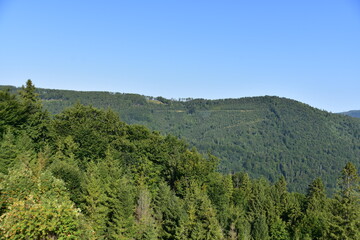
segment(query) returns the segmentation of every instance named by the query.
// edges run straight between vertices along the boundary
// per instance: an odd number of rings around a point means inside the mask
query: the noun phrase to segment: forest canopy
[[[224,174],[218,171],[219,159],[211,154],[203,155],[184,141],[172,135],[164,135],[140,125],[130,125],[120,120],[118,114],[109,109],[103,110],[78,103],[52,116],[45,110],[32,82],[28,80],[18,94],[5,90],[0,92],[0,237],[6,239],[260,239],[360,239],[359,175],[356,167],[350,162],[345,164],[339,174],[337,189],[332,197],[326,196],[326,189],[321,178],[316,178],[308,185],[306,193],[288,192],[286,176],[281,176],[272,183],[264,178],[252,178],[244,171]]]
[[[44,108],[52,114],[59,114],[78,103],[106,110],[110,109],[120,116],[121,120],[128,124],[143,125],[154,131],[172,135],[185,140],[191,146],[195,146],[201,154],[210,153],[220,159],[219,170],[223,173],[247,172],[252,178],[264,177],[273,183],[282,176],[286,178],[289,190],[305,193],[308,185],[312,182],[314,178],[321,177],[329,195],[335,192],[340,171],[349,162],[355,163],[356,168],[360,167],[359,157],[360,153],[360,119],[353,118],[323,111],[290,99],[270,96],[212,100],[184,98],[179,100],[113,92],[85,92],[65,90],[43,89],[36,88],[35,92],[39,95]],[[0,89],[9,88],[11,93],[16,94],[19,88],[0,85]]]

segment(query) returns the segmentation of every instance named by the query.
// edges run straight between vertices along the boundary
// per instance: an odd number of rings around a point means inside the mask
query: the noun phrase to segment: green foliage
[[[38,163],[37,168],[31,167],[26,159],[19,168],[14,168],[10,170],[9,175],[4,176],[1,182],[1,201],[4,208],[4,212],[0,218],[0,233],[2,238],[11,239],[41,239],[45,238],[64,239],[77,239],[86,236],[87,232],[91,231],[83,219],[79,209],[75,208],[69,197],[62,181],[55,178],[48,171],[44,170],[37,172],[41,163],[41,158],[36,159]]]
[[[8,173],[9,168],[14,166],[16,159],[19,150],[16,145],[16,141],[15,136],[11,132],[7,132],[4,136],[3,140],[0,144],[0,150],[1,148],[0,155],[0,172],[5,174]]]
[[[83,235],[79,229],[81,223],[78,210],[74,208],[71,203],[62,199],[57,199],[37,198],[30,195],[24,200],[15,201],[9,208],[9,211],[2,215],[0,219],[1,224],[0,225],[2,232],[2,236],[7,239],[78,239]]]
[[[360,239],[360,210],[359,178],[356,166],[351,163],[346,164],[340,174],[337,192],[333,198],[328,197],[321,176],[308,185],[307,194],[288,192],[290,185],[307,175],[300,171],[315,173],[320,169],[306,170],[306,165],[313,162],[306,160],[305,149],[311,153],[310,145],[316,145],[312,138],[302,139],[297,137],[305,127],[314,127],[301,124],[302,120],[291,118],[283,108],[288,107],[294,111],[299,109],[297,103],[285,104],[277,98],[253,99],[242,100],[244,105],[237,105],[239,100],[192,100],[188,102],[146,98],[138,95],[112,95],[139,109],[152,106],[155,114],[165,114],[171,121],[171,114],[176,114],[187,121],[190,130],[194,130],[193,126],[201,122],[195,119],[200,116],[203,122],[218,111],[225,115],[237,109],[242,117],[250,120],[257,116],[263,132],[248,124],[240,126],[248,128],[251,148],[244,147],[240,161],[243,165],[240,169],[253,168],[252,174],[241,172],[226,174],[217,171],[219,159],[209,154],[204,156],[185,142],[171,135],[164,136],[139,125],[129,125],[120,121],[118,116],[110,110],[103,110],[77,104],[50,118],[42,108],[33,84],[29,80],[19,96],[10,91],[1,91],[0,128],[3,134],[0,143],[0,239],[238,239],[244,240],[255,239],[283,240],[288,239]],[[307,114],[318,117],[317,121],[329,118],[328,126],[335,135],[339,133],[343,141],[356,144],[357,135],[349,128],[357,129],[357,121],[351,123],[341,117],[337,118],[325,113],[320,118],[316,111],[303,106],[306,110],[301,115],[306,119]],[[197,144],[205,146],[207,137],[203,135]],[[279,136],[290,153],[276,142]],[[251,178],[264,173],[272,182],[264,178]],[[338,164],[355,152],[356,150],[340,158]],[[227,140],[218,140],[216,145],[228,144]],[[254,106],[264,106],[255,114],[253,110]],[[278,165],[275,171],[272,160],[276,160]],[[213,126],[214,134],[223,137]],[[338,119],[345,129],[339,130]],[[148,116],[143,118],[134,113],[140,119],[149,120]],[[272,143],[265,139],[271,135]],[[225,134],[231,136],[233,129]],[[300,165],[296,162],[301,155]],[[244,141],[240,133],[239,141]],[[264,163],[259,156],[265,157]],[[293,157],[290,162],[285,159]],[[322,138],[327,145],[326,138]]]
[[[269,239],[268,226],[266,222],[266,218],[264,215],[260,215],[258,216],[257,216],[253,224],[252,235],[254,240],[267,240]]]
[[[187,218],[180,223],[179,230],[177,234],[177,239],[205,239],[209,240],[222,239],[223,235],[221,228],[216,217],[215,211],[211,205],[211,203],[206,194],[195,181],[190,181],[187,189],[186,194],[184,201],[184,206],[187,213]]]
[[[84,207],[83,205],[84,212],[92,226],[94,226],[95,236],[98,239],[105,239],[106,232],[107,216],[109,210],[106,205],[108,199],[107,198],[100,174],[98,166],[94,163],[90,162],[88,167],[87,172],[84,183],[84,194],[83,192],[84,200]]]
[[[41,101],[38,97],[38,93],[35,93],[35,88],[30,79],[28,80],[26,86],[22,88],[18,96],[11,94],[9,90],[5,91],[0,91],[0,140],[3,136],[4,132],[8,129],[12,131],[24,130],[26,134],[35,144],[35,148],[38,150],[43,147],[48,139],[48,126],[49,116],[47,112],[42,109]]]
[[[103,161],[98,163],[100,178],[101,176],[102,187],[104,188],[107,201],[105,205],[108,210],[107,217],[107,234],[106,239],[119,239],[130,238],[136,233],[136,224],[134,214],[133,216],[135,205],[136,193],[136,189],[132,182],[131,178],[123,171],[119,161],[115,158],[116,156],[112,150],[107,150],[106,157]]]
[[[329,204],[326,198],[324,186],[321,179],[317,178],[309,185],[305,203],[305,213],[303,218],[301,222],[301,230],[303,235],[311,239],[327,239],[328,231],[329,233],[330,214]]]
[[[84,181],[84,175],[76,164],[67,162],[67,161],[56,159],[49,167],[50,171],[52,172],[53,176],[59,179],[63,180],[67,190],[69,191],[70,195],[70,199],[75,203],[79,205],[83,200],[82,198],[82,194],[83,188],[82,184]]]
[[[218,168],[224,173],[230,173],[246,171],[253,177],[257,178],[262,176],[274,182],[282,175],[286,177],[289,190],[305,193],[308,185],[314,178],[321,177],[327,187],[328,193],[333,193],[336,187],[336,181],[334,177],[348,161],[356,163],[360,152],[360,120],[318,110],[304,104],[288,99],[268,96],[249,98],[212,100],[198,99],[183,99],[178,101],[166,99],[160,97],[156,98],[132,94],[126,94],[103,92],[83,92],[43,89],[37,89],[45,108],[52,113],[60,113],[65,109],[77,103],[93,106],[104,109],[110,108],[120,115],[123,121],[129,124],[141,124],[165,134],[171,134],[185,139],[202,153],[209,152],[222,160]],[[100,152],[104,151],[104,146],[100,140],[99,146],[92,146]],[[85,152],[81,153],[87,157],[94,152]]]
[[[37,110],[40,106],[40,102],[38,98],[39,93],[38,95],[35,91],[35,87],[30,79],[26,81],[26,86],[22,86],[21,90],[19,93],[21,98],[25,103],[27,110],[29,113],[33,113],[37,111]]]
[[[137,203],[136,208],[136,217],[137,227],[138,231],[135,238],[143,240],[157,239],[159,234],[159,228],[158,224],[155,219],[154,214],[154,210],[152,207],[152,201],[151,197],[150,192],[145,186],[141,185],[139,187],[139,191]]]
[[[275,221],[270,225],[269,234],[270,235],[270,239],[275,240],[286,240],[291,239],[287,230],[287,226],[285,222],[279,217],[277,217]]]
[[[52,126],[53,134],[57,137],[66,137],[71,136],[74,141],[79,147],[74,151],[75,157],[80,159],[101,158],[105,157],[105,154],[108,144],[115,140],[116,136],[120,136],[124,134],[123,123],[119,121],[119,119],[112,111],[101,111],[92,107],[88,107],[78,104],[71,108],[67,109],[62,113],[55,116],[52,122]]]
[[[222,228],[229,231],[231,222],[230,218],[232,209],[231,208],[232,204],[233,186],[232,182],[231,175],[225,176],[219,173],[214,173],[208,176],[207,188],[207,192],[212,204],[216,210],[217,217]]]
[[[25,111],[24,107],[18,99],[7,90],[8,91],[0,91],[0,138],[2,138],[2,136],[7,128],[17,128],[24,124],[26,122],[27,116],[25,113]]]
[[[332,201],[332,206],[333,218],[330,224],[330,239],[360,239],[360,199],[359,190],[360,192],[359,183],[360,179],[358,175],[357,171],[354,165],[349,162],[343,169],[341,173],[341,177],[339,179],[339,185],[340,189],[333,202]]]
[[[166,183],[162,182],[159,186],[159,191],[158,191],[154,200],[154,205],[155,217],[161,224],[159,232],[159,237],[162,239],[173,239],[180,230],[181,223],[185,221],[186,216],[186,212],[183,205],[184,201],[175,194]]]

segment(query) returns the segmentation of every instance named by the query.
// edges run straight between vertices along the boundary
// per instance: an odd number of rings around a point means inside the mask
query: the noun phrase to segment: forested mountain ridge
[[[184,240],[265,240],[360,239],[360,179],[356,167],[350,162],[346,163],[338,173],[336,194],[330,198],[325,195],[326,188],[320,178],[313,179],[308,185],[306,194],[287,191],[287,182],[284,175],[272,183],[263,178],[253,179],[246,173],[223,174],[216,171],[218,159],[211,155],[203,155],[183,141],[171,135],[163,135],[139,125],[129,125],[119,119],[118,114],[110,110],[103,110],[78,103],[51,117],[44,108],[30,79],[17,95],[0,90],[0,239],[89,239]]]
[[[353,117],[360,118],[360,110],[353,110],[349,111],[340,113],[341,114]]]
[[[222,172],[236,172],[247,171],[253,177],[264,176],[272,181],[278,179],[281,175],[285,176],[291,190],[304,192],[308,184],[316,177],[321,177],[329,190],[334,191],[336,184],[336,176],[345,163],[351,161],[359,168],[360,144],[360,120],[333,114],[313,108],[305,104],[289,99],[269,96],[234,99],[208,100],[200,99],[187,99],[183,101],[170,100],[159,97],[155,98],[134,94],[127,94],[104,92],[83,92],[63,90],[37,89],[45,108],[52,113],[59,113],[64,109],[78,102],[104,109],[110,108],[119,113],[122,120],[129,124],[141,124],[165,134],[169,133],[185,139],[192,145],[204,153],[208,152],[220,158],[221,162],[219,167]],[[16,87],[11,89],[16,92]]]

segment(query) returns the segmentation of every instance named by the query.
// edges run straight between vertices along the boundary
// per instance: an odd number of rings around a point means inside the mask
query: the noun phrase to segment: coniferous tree
[[[16,140],[14,134],[9,131],[4,135],[3,139],[0,143],[0,150],[1,148],[0,155],[0,173],[8,174],[8,169],[14,166],[16,159],[17,155],[19,154],[19,150],[16,145]]]
[[[223,235],[222,230],[216,218],[215,210],[212,208],[211,203],[206,194],[194,180],[190,180],[188,187],[186,191],[186,195],[184,200],[184,204],[187,215],[184,221],[181,222],[179,230],[177,234],[177,239],[199,239],[210,240],[222,239]]]
[[[237,235],[238,239],[247,240],[251,238],[251,220],[248,214],[249,206],[249,202],[252,196],[252,181],[247,173],[241,172],[243,173],[237,173],[232,176],[233,186],[234,186],[232,199],[233,201],[232,222],[233,228],[230,224],[230,230],[234,232],[235,231]]]
[[[260,214],[261,215],[256,216],[255,220],[253,224],[252,231],[252,236],[254,240],[268,240],[269,238],[268,226],[266,222],[266,218],[264,215]]]
[[[302,219],[301,228],[303,235],[308,237],[312,239],[325,239],[329,229],[329,225],[330,217],[329,213],[328,204],[325,193],[325,189],[321,179],[317,177],[309,186],[308,191],[306,197],[304,218]]]
[[[151,196],[149,191],[146,187],[145,185],[141,184],[139,188],[139,192],[136,210],[137,230],[136,239],[146,240],[150,240],[157,239],[159,235],[159,227],[154,217],[154,209],[153,211]]]
[[[18,128],[25,123],[28,117],[26,113],[25,114],[25,109],[24,107],[14,94],[12,94],[7,90],[3,91],[0,91],[0,139],[2,139],[4,132],[5,134],[6,129],[16,129]]]
[[[71,136],[69,136],[63,139],[59,139],[56,145],[56,150],[49,159],[49,168],[53,175],[58,178],[63,180],[66,186],[70,193],[70,199],[74,202],[79,206],[84,200],[82,196],[84,183],[84,172],[80,168],[75,157],[74,153],[79,147],[73,140]]]
[[[100,176],[98,165],[92,162],[88,163],[87,171],[85,177],[85,181],[83,190],[84,204],[82,207],[87,218],[93,227],[95,234],[96,239],[105,239],[107,235],[107,217],[109,210],[106,204],[108,199],[106,195],[103,183]]]
[[[113,113],[78,104],[48,121],[43,111],[32,82],[28,81],[19,96],[0,91],[0,203],[0,239],[216,239],[231,239],[252,240],[257,239],[286,240],[360,239],[360,208],[359,179],[356,167],[350,163],[345,166],[339,179],[339,192],[332,198],[326,198],[324,185],[320,179],[316,179],[310,184],[306,195],[294,192],[288,193],[285,177],[280,178],[277,182],[271,183],[263,179],[250,179],[247,173],[236,173],[232,175],[224,175],[216,171],[218,160],[210,155],[205,157],[195,149],[189,149],[187,143],[172,136],[164,136],[138,125],[126,125]],[[290,182],[295,180],[288,171],[295,171],[292,165],[279,167]],[[272,101],[269,116],[281,119],[283,115]],[[287,131],[282,140],[288,145],[293,139]],[[197,109],[207,109],[206,101],[200,101]],[[197,111],[193,115],[204,114]],[[256,168],[257,162],[252,163]]]
[[[99,171],[105,191],[106,197],[107,197],[106,206],[108,208],[107,219],[107,239],[128,239],[135,235],[136,228],[135,224],[136,224],[134,215],[135,201],[135,194],[136,190],[128,176],[124,172],[122,168],[120,159],[115,159],[116,155],[113,150],[109,148],[106,153],[106,157],[103,161],[98,163],[99,167]]]
[[[19,93],[20,99],[24,109],[24,113],[27,115],[27,119],[26,123],[22,127],[26,132],[26,133],[36,144],[36,150],[39,150],[44,147],[44,143],[49,140],[50,136],[49,135],[49,120],[50,120],[48,112],[43,109],[41,101],[31,80],[29,79],[26,83],[25,88],[24,85]]]
[[[174,193],[166,183],[162,182],[159,186],[159,189],[154,200],[155,204],[155,208],[154,210],[156,214],[155,216],[157,220],[161,223],[161,228],[159,232],[159,238],[164,239],[174,239],[176,233],[180,231],[180,223],[184,221],[186,216],[186,213],[184,209],[184,204],[183,200],[176,196],[175,191]]]
[[[252,184],[251,180],[248,174],[243,172],[241,173],[237,173],[232,176],[234,188],[233,198],[234,200],[234,204],[240,206],[243,210],[247,209],[249,200],[251,198],[251,194],[252,190],[251,191]]]
[[[359,183],[360,179],[358,175],[357,170],[353,164],[349,162],[343,169],[340,176],[339,181],[339,185],[340,189],[333,202],[332,210],[334,216],[331,222],[330,227],[330,231],[329,238],[334,239],[360,239],[360,206]]]
[[[207,188],[208,196],[216,210],[217,219],[222,227],[222,229],[229,231],[230,229],[230,211],[232,203],[233,187],[232,180],[230,175],[224,176],[219,173],[213,173],[208,176]]]

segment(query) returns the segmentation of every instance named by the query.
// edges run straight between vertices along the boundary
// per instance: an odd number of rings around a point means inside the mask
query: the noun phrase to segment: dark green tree
[[[214,207],[215,207],[216,211],[217,218],[222,228],[223,229],[229,231],[231,223],[230,216],[231,216],[230,212],[232,208],[233,182],[232,182],[231,175],[223,175],[219,173],[213,173],[208,176],[207,189],[208,195],[211,202]]]
[[[301,229],[303,236],[306,236],[311,239],[326,239],[329,228],[330,217],[328,203],[325,192],[325,189],[321,179],[317,178],[310,184],[307,192],[305,206],[305,212],[304,217],[301,224]]]
[[[80,104],[76,104],[76,105],[55,116],[52,122],[52,134],[58,138],[71,136],[74,142],[79,146],[74,153],[76,158],[83,160],[90,159],[99,159],[105,157],[107,148],[112,143],[119,142],[119,137],[123,136],[125,133],[124,123],[120,121],[118,116],[111,111],[104,111],[88,106],[84,106]],[[82,168],[86,163],[82,163]]]
[[[101,177],[107,199],[106,206],[108,208],[107,219],[107,239],[128,239],[136,235],[136,223],[134,214],[136,194],[136,189],[130,176],[127,175],[123,170],[120,159],[116,158],[119,156],[116,151],[109,148],[106,153],[105,159],[98,163],[100,176]]]
[[[107,202],[108,200],[106,195],[105,190],[99,171],[98,165],[93,162],[88,163],[87,171],[85,177],[85,181],[83,190],[84,204],[82,208],[88,220],[93,227],[95,234],[96,239],[106,239],[107,223],[107,217],[109,210],[107,206]]]
[[[9,168],[13,167],[16,161],[16,158],[19,153],[19,149],[16,145],[16,139],[13,133],[9,131],[5,134],[3,139],[0,143],[0,150],[1,148],[0,155],[0,172],[3,173],[7,174]]]
[[[174,239],[174,236],[176,236],[176,233],[180,231],[180,223],[184,221],[186,216],[186,212],[185,212],[183,200],[176,196],[176,195],[165,182],[159,184],[159,189],[154,200],[155,206],[154,210],[156,214],[155,213],[155,217],[161,224],[159,234],[160,239]]]
[[[176,236],[177,239],[199,239],[210,240],[223,239],[223,235],[222,230],[216,218],[216,213],[212,206],[210,201],[205,191],[201,190],[200,186],[194,181],[190,181],[188,187],[186,191],[186,195],[184,201],[184,206],[187,213],[187,217],[182,221],[180,225],[179,230]]]
[[[28,116],[25,112],[25,108],[24,107],[21,103],[16,97],[15,95],[10,93],[8,89],[4,91],[0,91],[0,139],[2,139],[3,135],[8,128],[13,129],[17,129],[27,121]]]
[[[266,218],[264,215],[260,214],[255,219],[252,229],[252,236],[254,240],[268,240],[269,238],[268,226],[266,222]]]
[[[357,170],[353,164],[349,162],[343,169],[340,176],[339,181],[339,193],[335,197],[332,208],[333,215],[334,215],[330,225],[330,230],[329,239],[360,239],[360,205],[359,184],[360,178],[359,178]]]

